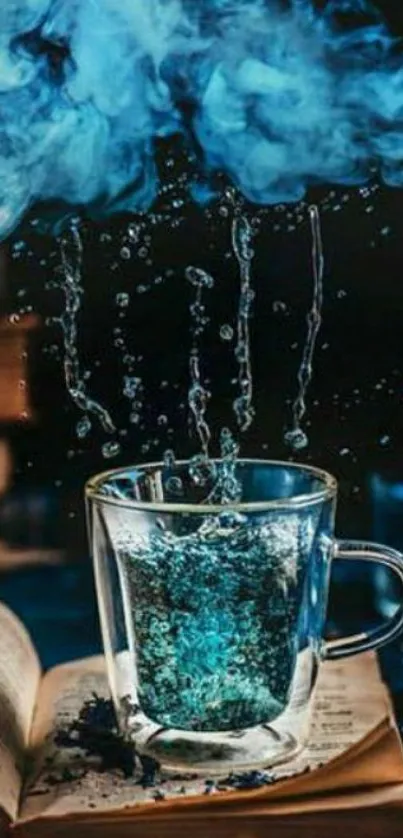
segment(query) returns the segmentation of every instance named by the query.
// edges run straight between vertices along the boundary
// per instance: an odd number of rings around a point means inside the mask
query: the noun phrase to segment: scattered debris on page
[[[184,774],[178,773],[163,774],[158,763],[152,758],[138,754],[132,743],[128,742],[119,731],[112,701],[93,693],[91,699],[85,702],[79,713],[78,717],[58,729],[54,739],[57,749],[81,751],[87,758],[96,758],[96,769],[91,761],[88,769],[63,768],[58,770],[53,758],[49,758],[49,773],[45,780],[49,786],[83,780],[88,772],[117,773],[125,782],[150,790],[150,800],[157,802],[165,800],[168,794],[182,795],[198,793],[207,795],[232,790],[250,790],[273,784],[276,780],[275,776],[268,772],[255,770],[238,774],[232,773],[222,779],[202,778],[196,774],[188,773]]]

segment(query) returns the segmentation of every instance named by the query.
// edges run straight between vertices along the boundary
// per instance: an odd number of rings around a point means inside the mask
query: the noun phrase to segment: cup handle
[[[368,650],[377,648],[397,638],[403,632],[403,555],[396,550],[382,545],[358,541],[340,541],[336,543],[334,559],[352,560],[361,559],[369,562],[382,564],[393,570],[400,580],[402,591],[402,603],[398,608],[394,616],[379,627],[361,634],[331,641],[324,641],[323,655],[324,659],[333,660],[357,654]]]

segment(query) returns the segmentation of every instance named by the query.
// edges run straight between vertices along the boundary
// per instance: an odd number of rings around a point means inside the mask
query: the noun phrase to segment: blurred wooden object
[[[34,314],[25,315],[11,314],[0,317],[0,500],[8,493],[13,477],[13,454],[8,438],[7,428],[12,424],[31,423],[36,419],[30,400],[28,373],[29,340],[33,331],[40,327],[40,319]],[[58,564],[64,560],[63,553],[55,550],[37,549],[18,549],[11,547],[0,536],[0,573],[18,569],[22,567],[47,564],[52,565]],[[7,298],[7,255],[4,249],[0,247],[0,307],[4,309]]]
[[[0,439],[0,497],[4,495],[9,487],[11,481],[13,468],[13,463],[12,456],[9,444],[7,440],[3,438],[4,439]]]
[[[64,564],[66,559],[65,554],[60,550],[44,549],[36,549],[32,548],[26,549],[22,549],[10,548],[8,544],[0,539],[0,573],[13,571],[23,568],[38,566],[52,566]]]
[[[34,416],[29,397],[29,389],[27,379],[28,344],[30,333],[39,326],[39,318],[35,315],[11,315],[0,320],[0,423],[6,423],[33,420]]]

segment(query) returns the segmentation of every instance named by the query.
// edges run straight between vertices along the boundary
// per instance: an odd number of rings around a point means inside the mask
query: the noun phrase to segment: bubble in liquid
[[[122,259],[127,260],[125,261],[130,260],[131,256],[131,252],[130,248],[126,247],[122,247],[120,251],[120,255]]]
[[[92,427],[91,422],[87,416],[85,416],[77,423],[76,428],[77,438],[81,439],[85,438],[90,432]]]
[[[184,489],[183,484],[181,478],[176,476],[171,476],[166,482],[165,486],[168,492],[174,495],[178,496],[182,496]]]
[[[116,305],[120,308],[127,308],[130,302],[130,298],[129,294],[125,293],[120,293],[116,295],[115,299]]]
[[[246,516],[240,513],[230,510],[220,513],[217,519],[217,523],[221,529],[234,529],[246,524],[248,520]]]
[[[16,313],[11,313],[13,314],[9,315],[9,322],[14,325],[17,325],[20,321],[20,315]]]
[[[166,415],[162,414],[158,417],[157,422],[159,426],[166,426],[168,423],[168,418]]]
[[[102,454],[105,459],[109,459],[114,457],[118,455],[121,450],[121,445],[117,442],[107,442],[102,447]]]
[[[222,340],[226,341],[230,341],[233,339],[234,335],[234,330],[232,326],[228,324],[223,324],[220,329],[220,336]]]
[[[291,430],[285,433],[284,438],[284,442],[291,448],[296,451],[305,449],[309,445],[309,440],[307,436],[303,430],[299,428]]]

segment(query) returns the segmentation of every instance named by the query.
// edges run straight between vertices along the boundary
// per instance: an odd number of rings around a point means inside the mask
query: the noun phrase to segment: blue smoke
[[[0,16],[0,238],[12,231],[28,208],[38,201],[59,201],[75,206],[102,207],[105,214],[117,210],[144,210],[151,205],[159,189],[154,150],[159,139],[179,134],[196,151],[205,175],[224,172],[250,200],[259,204],[299,200],[310,185],[317,183],[361,184],[376,170],[388,185],[403,186],[403,68],[396,45],[379,15],[363,0],[330,0],[321,11],[314,11],[310,0],[295,0],[286,8],[270,0],[86,0],[3,0]]]

